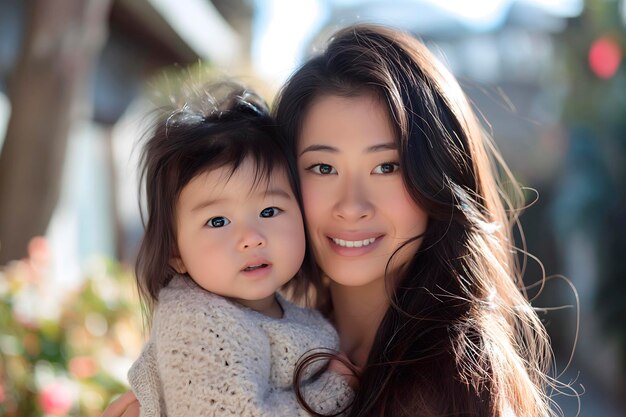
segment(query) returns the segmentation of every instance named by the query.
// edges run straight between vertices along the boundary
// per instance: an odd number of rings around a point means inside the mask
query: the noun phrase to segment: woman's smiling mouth
[[[326,236],[332,250],[336,253],[343,256],[360,256],[370,252],[379,246],[379,244],[383,239],[384,235],[375,235],[377,236],[367,237],[363,239],[354,240],[350,240],[344,238]]]
[[[350,248],[354,247],[358,248],[363,246],[367,246],[370,244],[375,242],[376,238],[372,238],[361,240],[349,241],[351,240],[345,240],[337,238],[331,238],[335,244],[336,244],[342,247],[346,247]]]

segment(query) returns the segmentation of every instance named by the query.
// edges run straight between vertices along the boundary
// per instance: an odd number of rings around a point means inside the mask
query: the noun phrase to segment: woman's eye
[[[260,217],[268,218],[277,216],[277,215],[284,210],[282,210],[276,207],[270,207],[263,209],[260,214]]]
[[[221,216],[217,216],[208,220],[206,224],[208,227],[215,228],[219,228],[224,226],[230,223],[230,220],[225,217]]]
[[[319,164],[315,164],[307,169],[317,174],[324,175],[328,175],[335,174],[338,172],[330,165],[321,163]]]
[[[399,169],[399,165],[398,163],[388,162],[389,163],[384,163],[377,166],[376,166],[372,172],[374,174],[390,174],[395,172]]]

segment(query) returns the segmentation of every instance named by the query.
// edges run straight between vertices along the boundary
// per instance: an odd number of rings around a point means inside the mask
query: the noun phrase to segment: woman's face
[[[327,95],[315,100],[306,115],[297,145],[299,175],[301,180],[305,217],[313,252],[322,271],[338,284],[349,286],[362,286],[383,278],[388,259],[404,242],[423,233],[427,225],[427,214],[409,197],[401,177],[395,134],[385,109],[373,95],[350,97]],[[396,271],[414,255],[421,242],[420,238],[398,252],[390,265],[389,273]]]

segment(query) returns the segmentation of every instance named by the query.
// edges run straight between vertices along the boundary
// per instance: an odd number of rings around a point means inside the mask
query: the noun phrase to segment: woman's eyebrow
[[[300,156],[307,152],[321,151],[334,153],[338,153],[339,149],[328,145],[314,144],[305,148],[299,155]]]
[[[398,150],[397,146],[395,142],[386,142],[379,144],[373,145],[365,149],[364,153],[372,153],[390,150]],[[301,152],[299,156],[301,156],[307,152],[321,151],[325,152],[338,153],[339,149],[335,147],[327,145],[318,144],[314,144],[307,147]]]
[[[365,151],[365,153],[372,153],[390,150],[397,150],[398,148],[395,142],[388,142],[380,144],[379,144],[368,147]]]

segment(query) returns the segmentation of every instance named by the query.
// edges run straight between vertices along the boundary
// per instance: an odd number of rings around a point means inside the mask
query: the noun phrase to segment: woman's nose
[[[372,217],[374,213],[374,206],[368,192],[363,185],[360,184],[355,181],[348,181],[339,193],[334,209],[334,215],[338,218],[348,221],[356,221]]]

